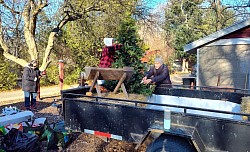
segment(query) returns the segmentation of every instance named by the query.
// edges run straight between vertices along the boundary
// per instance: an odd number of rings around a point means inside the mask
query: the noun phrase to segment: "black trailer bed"
[[[166,106],[170,107],[174,105],[167,105],[152,103],[147,103],[138,101],[134,101],[117,99],[111,99],[96,97],[88,97],[96,99],[90,101],[79,99],[83,94],[76,94],[69,92],[62,92],[63,102],[63,108],[65,124],[67,128],[75,131],[88,132],[90,130],[114,135],[118,139],[136,143],[140,142],[142,137],[152,129],[162,130],[166,134],[188,138],[192,141],[194,145],[198,146],[199,151],[227,151],[231,152],[240,151],[250,151],[250,125],[249,121],[243,121],[221,118],[191,114],[183,112],[171,112],[171,129],[164,129],[164,111],[162,110],[150,109],[146,107],[140,107],[137,105],[141,103],[144,104]],[[179,106],[173,106],[179,108],[224,113],[223,111],[218,111],[214,110]],[[102,102],[105,100],[110,100],[110,102]],[[236,113],[224,112],[231,114],[238,114]],[[119,104],[115,103],[119,100]],[[120,103],[124,102],[124,104]]]

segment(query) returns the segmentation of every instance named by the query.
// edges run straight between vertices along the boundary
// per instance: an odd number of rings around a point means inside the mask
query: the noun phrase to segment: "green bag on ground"
[[[7,133],[4,126],[0,126],[0,135],[6,135]]]
[[[44,131],[40,139],[41,140],[47,139],[47,150],[56,149],[60,146],[64,149],[66,148],[66,145],[69,141],[69,134],[67,130],[66,130],[64,126],[64,122],[62,121],[60,122],[49,125],[45,125]]]

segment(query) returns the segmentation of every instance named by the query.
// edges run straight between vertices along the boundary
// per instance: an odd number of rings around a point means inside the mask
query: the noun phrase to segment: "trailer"
[[[89,133],[109,139],[110,138],[132,142],[137,144],[136,149],[147,140],[151,142],[147,147],[148,152],[168,151],[185,152],[192,152],[196,151],[201,152],[222,152],[226,151],[231,152],[246,152],[250,150],[250,122],[242,119],[236,119],[233,117],[223,117],[228,115],[242,117],[242,115],[250,117],[250,115],[239,112],[228,111],[222,110],[173,104],[169,101],[159,102],[145,102],[119,99],[111,98],[93,97],[85,95],[90,87],[81,87],[76,89],[64,90],[61,92],[63,101],[63,114],[66,128],[73,131]],[[207,95],[212,100],[225,101],[224,98],[233,99],[235,104],[239,104],[241,97],[249,95],[244,93],[232,92],[224,92],[190,89],[162,87],[155,89],[154,96],[172,96],[178,98],[185,95],[192,99],[207,99]],[[202,113],[211,113],[212,115]]]

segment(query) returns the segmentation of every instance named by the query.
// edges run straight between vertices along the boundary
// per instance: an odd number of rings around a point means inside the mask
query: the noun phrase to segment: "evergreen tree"
[[[129,17],[127,17],[121,24],[120,28],[119,29],[118,36],[116,39],[117,42],[122,45],[120,49],[116,51],[115,57],[115,61],[112,65],[112,67],[117,68],[129,67],[133,67],[135,72],[134,73],[131,78],[125,83],[126,88],[129,93],[136,93],[141,94],[148,95],[153,92],[150,90],[148,85],[145,85],[140,83],[142,79],[144,76],[145,65],[141,62],[141,58],[142,58],[145,51],[143,43],[139,36],[137,32],[136,22],[133,18]]]
[[[207,35],[208,35],[218,30],[226,27],[232,24],[235,20],[234,12],[225,6],[220,5],[220,1],[214,2],[216,1],[194,0],[196,1],[184,0],[169,0],[165,9],[165,30],[167,34],[167,39],[171,41],[170,45],[175,49],[177,58],[185,58],[189,56],[183,51],[185,45]]]

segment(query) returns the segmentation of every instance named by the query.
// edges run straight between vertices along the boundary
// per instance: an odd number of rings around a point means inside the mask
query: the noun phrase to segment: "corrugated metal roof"
[[[187,52],[201,47],[218,39],[224,36],[241,29],[245,27],[250,25],[250,19],[248,19],[243,21],[242,21],[234,24],[228,27],[211,34],[205,37],[188,44],[184,46],[184,52]]]

